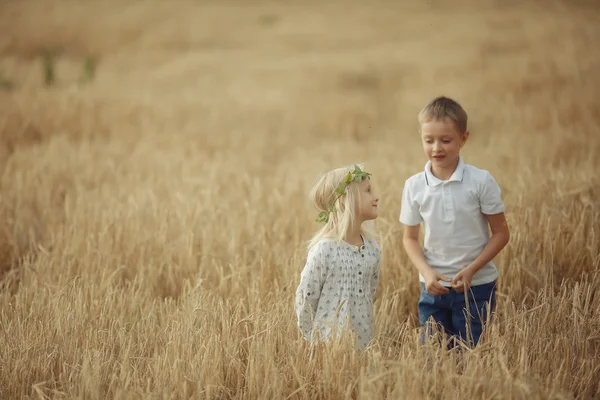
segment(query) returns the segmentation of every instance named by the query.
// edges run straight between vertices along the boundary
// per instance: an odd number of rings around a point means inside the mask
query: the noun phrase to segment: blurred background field
[[[594,1],[335,1],[175,1],[2,1],[0,9],[0,398],[434,398],[563,399],[600,397],[600,298],[594,293],[600,283],[600,49],[600,4]],[[496,260],[501,272],[497,316],[481,346],[461,357],[416,345],[418,277],[403,251],[398,218],[403,182],[425,164],[418,134],[417,112],[429,99],[442,94],[458,99],[469,113],[471,136],[462,154],[466,161],[492,172],[502,188],[512,241]],[[382,278],[376,301],[376,338],[365,359],[359,360],[347,344],[320,350],[311,360],[294,322],[293,297],[304,261],[306,242],[318,226],[306,195],[320,172],[354,162],[365,162],[382,197],[377,228],[383,250]]]

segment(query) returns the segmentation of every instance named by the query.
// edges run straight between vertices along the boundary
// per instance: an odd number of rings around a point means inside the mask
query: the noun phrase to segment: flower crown
[[[336,211],[335,204],[341,196],[346,195],[346,188],[353,182],[359,183],[364,180],[369,178],[371,174],[364,171],[358,166],[354,164],[354,170],[348,172],[344,180],[339,184],[335,190],[336,196],[331,205],[329,205],[328,210],[319,212],[316,222],[324,223],[328,223],[330,214]]]

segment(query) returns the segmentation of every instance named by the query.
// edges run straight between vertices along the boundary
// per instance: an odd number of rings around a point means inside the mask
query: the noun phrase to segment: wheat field
[[[350,1],[304,2],[228,1],[3,1],[0,7],[0,272],[0,399],[180,399],[372,399],[588,399],[600,396],[600,277],[600,49],[600,6],[593,1]],[[402,248],[398,216],[404,179],[421,170],[426,160],[420,146],[416,113],[429,99],[442,94],[458,99],[469,113],[470,138],[462,154],[467,162],[491,171],[502,188],[512,240],[496,259],[501,275],[496,316],[479,347],[460,354],[418,344],[418,277]],[[317,348],[312,356],[296,328],[293,300],[306,253],[306,242],[318,227],[307,193],[320,174],[336,166],[364,162],[382,199],[376,226],[383,251],[381,279],[375,303],[375,340],[361,359],[347,342]],[[50,66],[43,59],[44,48],[61,50]],[[85,80],[85,60],[93,60],[94,73]]]

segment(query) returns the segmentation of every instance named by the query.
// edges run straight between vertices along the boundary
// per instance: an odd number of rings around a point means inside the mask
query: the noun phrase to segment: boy
[[[462,340],[473,346],[477,344],[488,316],[488,308],[493,311],[495,304],[495,284],[499,273],[492,259],[505,247],[509,240],[509,230],[506,222],[500,188],[489,172],[464,163],[460,153],[469,136],[467,128],[467,114],[458,102],[446,97],[437,97],[425,106],[419,114],[420,130],[424,152],[428,160],[423,171],[407,179],[403,190],[400,222],[405,225],[403,243],[408,256],[418,270],[422,289],[418,305],[420,325],[425,327],[430,318],[442,327],[451,338]],[[419,245],[419,231],[421,221],[424,227],[424,248]],[[431,329],[427,329],[427,334],[432,335]],[[493,235],[488,233],[488,224]]]

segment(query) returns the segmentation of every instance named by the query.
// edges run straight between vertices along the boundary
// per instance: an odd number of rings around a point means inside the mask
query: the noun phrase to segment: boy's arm
[[[501,195],[501,189],[489,171],[480,185],[478,195],[480,203],[481,213],[486,216],[489,225],[492,232],[492,236],[482,251],[474,261],[453,277],[452,285],[458,292],[469,287],[473,276],[476,273],[488,263],[505,247],[508,242],[510,237],[509,230],[505,217],[505,209]]]
[[[485,215],[488,220],[492,234],[490,239],[482,251],[472,263],[461,271],[452,279],[452,284],[456,291],[462,291],[466,283],[467,289],[470,284],[472,278],[475,274],[495,257],[509,243],[510,235],[504,212],[492,215]]]
[[[425,258],[419,242],[419,237],[420,225],[405,225],[403,237],[403,244],[409,258],[424,278],[426,282],[426,290],[433,295],[440,295],[449,293],[449,289],[440,284],[438,281],[443,280],[449,282],[452,280],[438,273],[429,266]]]
[[[486,246],[477,258],[473,262],[470,266],[474,271],[475,273],[478,271],[495,257],[508,243],[510,238],[510,234],[504,213],[493,215],[486,215],[492,232],[491,238]]]

